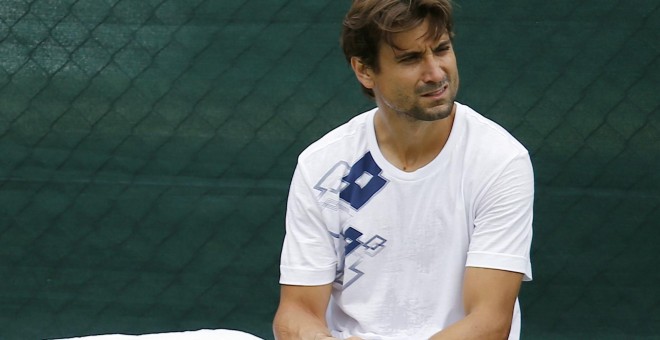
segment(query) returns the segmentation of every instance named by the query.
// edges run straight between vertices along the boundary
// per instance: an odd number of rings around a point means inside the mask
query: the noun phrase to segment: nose
[[[427,53],[424,57],[423,63],[422,78],[423,83],[435,83],[443,81],[446,77],[446,73],[444,71],[441,66],[441,62],[437,56],[432,53]]]

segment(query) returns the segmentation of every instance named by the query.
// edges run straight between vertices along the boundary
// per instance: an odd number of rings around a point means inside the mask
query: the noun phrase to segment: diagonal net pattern
[[[314,139],[373,104],[364,99],[337,46],[340,21],[350,1],[234,0],[12,0],[0,3],[0,275],[0,327],[3,339],[50,338],[109,333],[146,333],[211,328],[241,329],[268,339],[278,296],[278,264],[288,183],[298,153]],[[537,188],[533,259],[536,280],[522,286],[523,338],[651,338],[660,335],[660,304],[657,247],[660,231],[660,4],[654,0],[531,1],[508,0],[496,2],[459,2],[456,11],[457,37],[455,41],[461,75],[460,100],[505,126],[529,148],[535,165]]]

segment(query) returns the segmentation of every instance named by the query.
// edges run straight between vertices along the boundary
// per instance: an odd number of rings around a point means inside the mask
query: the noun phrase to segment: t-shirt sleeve
[[[533,204],[534,198],[534,179],[532,166],[528,154],[524,153],[516,157],[486,186],[486,190],[477,201],[475,215],[474,229],[470,243],[466,266],[497,269],[523,273],[525,282],[532,280],[532,273],[530,257],[530,252],[532,237]]]
[[[307,286],[328,284],[334,281],[336,272],[337,258],[334,246],[334,240],[323,221],[321,208],[313,191],[313,186],[305,180],[303,172],[299,165],[295,170],[290,187],[285,220],[286,232],[282,249],[280,267],[280,283],[290,285],[302,285]]]

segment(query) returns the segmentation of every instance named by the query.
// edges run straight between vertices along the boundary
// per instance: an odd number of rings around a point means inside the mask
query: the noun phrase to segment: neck
[[[454,107],[451,114],[446,118],[433,121],[426,121],[416,120],[406,115],[379,109],[376,113],[374,122],[378,145],[385,158],[396,167],[404,171],[410,172],[420,169],[435,159],[444,147],[449,137],[454,120],[456,107]]]

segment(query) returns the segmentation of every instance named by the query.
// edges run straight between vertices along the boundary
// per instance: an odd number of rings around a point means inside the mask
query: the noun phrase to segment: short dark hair
[[[452,6],[451,0],[354,0],[344,19],[340,42],[346,59],[349,63],[352,57],[359,57],[361,62],[375,71],[379,72],[378,55],[379,43],[384,42],[391,46],[393,34],[407,31],[420,25],[428,18],[430,23],[427,37],[433,40],[438,40],[446,32],[452,40],[454,35],[453,29]],[[362,87],[364,93],[373,98],[375,93],[370,89]]]

